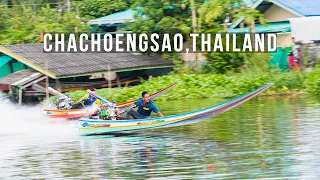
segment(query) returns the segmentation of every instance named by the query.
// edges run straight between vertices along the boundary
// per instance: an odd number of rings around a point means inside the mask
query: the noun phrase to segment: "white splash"
[[[76,121],[69,121],[61,119],[57,120],[53,120],[46,117],[42,114],[42,111],[44,106],[40,104],[36,106],[21,106],[14,104],[8,100],[1,99],[0,104],[0,135],[15,135],[19,134],[37,136],[49,136],[64,135],[72,133],[73,134],[77,132],[76,125]]]

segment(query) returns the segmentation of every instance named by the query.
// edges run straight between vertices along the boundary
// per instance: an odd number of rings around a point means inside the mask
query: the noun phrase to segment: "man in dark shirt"
[[[132,109],[129,110],[126,114],[126,119],[140,119],[149,118],[152,112],[156,113],[159,117],[163,117],[162,113],[160,112],[150,99],[150,96],[147,91],[143,91],[142,94],[142,98],[140,98],[134,103],[135,107],[138,107],[138,110],[136,111]]]

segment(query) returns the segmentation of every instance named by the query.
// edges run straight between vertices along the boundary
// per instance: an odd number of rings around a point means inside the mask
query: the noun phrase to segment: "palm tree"
[[[212,25],[213,24],[213,20],[215,20],[223,14],[224,10],[224,8],[220,0],[209,0],[209,1],[203,4],[202,5],[199,10],[200,18],[199,22],[200,21],[202,21],[202,20],[208,24],[208,25]]]
[[[214,21],[220,18],[225,19],[232,19],[232,18],[239,8],[243,5],[243,1],[241,0],[210,0],[203,4],[199,10],[200,16],[200,20],[202,20],[209,25],[213,25]],[[224,31],[227,32],[227,22],[225,21],[223,22],[224,26]]]
[[[243,19],[243,23],[250,27],[249,30],[250,33],[255,33],[255,22],[258,21],[259,21],[260,24],[265,25],[266,23],[263,13],[262,15],[259,10],[256,9],[251,6],[252,7],[245,7],[241,8],[235,16],[236,20],[244,18]]]

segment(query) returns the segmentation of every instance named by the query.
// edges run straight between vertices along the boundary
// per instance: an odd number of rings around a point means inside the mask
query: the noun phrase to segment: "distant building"
[[[304,43],[309,43],[307,42],[313,41],[317,43],[319,43],[320,37],[320,16],[312,16],[308,17],[290,18],[289,19],[290,23],[291,31],[292,36],[294,37],[296,41],[300,41]]]
[[[111,14],[107,16],[101,17],[97,19],[87,21],[90,26],[92,31],[95,32],[106,32],[110,33],[119,31],[122,28],[120,27],[124,27],[126,23],[132,22],[136,21],[134,17],[137,12],[136,10],[131,9],[127,9],[127,10]],[[143,18],[146,16],[140,16]]]
[[[254,4],[254,8],[260,11],[264,16],[267,22],[267,26],[262,25],[258,23],[255,26],[255,33],[277,33],[277,41],[278,49],[277,53],[272,53],[273,59],[270,63],[271,66],[278,66],[284,70],[287,68],[287,60],[288,52],[290,51],[293,44],[292,40],[291,25],[289,20],[295,18],[307,17],[316,16],[320,16],[320,1],[316,0],[257,0]],[[231,26],[228,30],[229,33],[248,33],[250,28],[246,26],[242,28],[240,26],[243,21],[243,17],[231,25]],[[311,27],[303,27],[306,29]]]
[[[256,29],[254,30],[258,33],[266,33],[270,32],[274,33],[278,33],[278,46],[292,46],[290,23],[289,19],[297,17],[320,16],[320,1],[310,0],[302,0],[304,1],[298,0],[259,0],[255,2],[254,7],[262,13],[263,13],[265,18],[267,22],[267,27],[260,24],[256,24]],[[240,25],[244,19],[240,19],[232,25],[228,31],[231,33],[249,32],[249,27],[240,28]]]
[[[136,11],[139,9],[143,7],[138,7],[137,10],[136,10],[130,9],[112,14],[111,14],[107,16],[92,20],[89,20],[88,23],[90,25],[92,32],[109,33],[124,32],[131,33],[131,31],[121,31],[121,28],[126,26],[128,22],[129,23],[133,22],[136,20],[134,16],[136,15],[138,11]],[[194,59],[198,59],[200,65],[204,62],[204,58],[201,53],[191,53],[187,54],[185,53],[181,53],[181,59],[185,61],[186,61],[189,66],[194,66]],[[141,19],[142,18],[148,18],[144,15],[139,15]],[[169,9],[173,9],[175,7],[171,6],[166,7]]]
[[[53,87],[63,92],[66,91],[93,88],[109,87],[110,80],[113,86],[122,86],[139,81],[139,77],[145,77],[163,75],[171,71],[174,66],[172,62],[165,60],[158,56],[150,56],[137,53],[43,53],[43,44],[25,44],[21,45],[0,46],[0,91],[10,91],[14,93],[18,93],[18,91],[23,91],[24,95],[44,95],[44,88],[46,84],[44,81],[46,76],[50,77],[49,86]]]

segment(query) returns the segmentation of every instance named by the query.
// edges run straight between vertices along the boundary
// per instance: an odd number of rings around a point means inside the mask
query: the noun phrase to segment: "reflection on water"
[[[159,178],[174,179],[262,179],[320,179],[320,151],[319,138],[320,130],[319,114],[320,100],[314,97],[306,98],[287,98],[271,97],[267,98],[254,99],[230,111],[219,116],[203,122],[187,126],[153,130],[118,136],[78,136],[75,126],[66,125],[59,131],[53,131],[45,136],[33,133],[14,133],[1,136],[0,178],[9,179],[53,178],[70,179],[78,178],[115,179],[155,179]],[[201,101],[187,100],[174,102],[156,102],[165,115],[186,112],[215,104],[221,101],[209,99]],[[208,164],[213,164],[215,168],[208,168]]]

